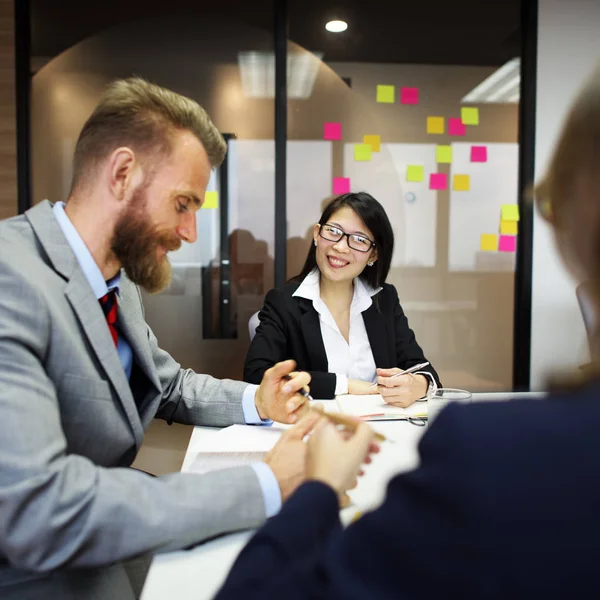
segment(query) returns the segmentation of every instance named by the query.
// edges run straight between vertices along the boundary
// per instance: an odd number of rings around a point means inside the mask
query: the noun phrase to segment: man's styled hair
[[[169,155],[172,147],[172,136],[177,131],[187,130],[194,134],[204,147],[212,167],[217,167],[223,162],[227,148],[224,140],[204,109],[195,101],[137,77],[117,80],[107,86],[97,106],[84,125],[77,142],[74,155],[72,190],[82,183],[99,162],[104,159],[115,149],[122,146],[130,147],[143,158],[157,161]]]

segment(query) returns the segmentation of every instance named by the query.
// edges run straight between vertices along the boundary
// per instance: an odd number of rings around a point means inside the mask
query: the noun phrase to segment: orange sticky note
[[[498,234],[481,234],[480,247],[481,251],[498,251]]]
[[[427,134],[444,134],[445,130],[445,121],[444,117],[431,116],[427,118]]]
[[[367,144],[371,146],[373,152],[380,152],[380,145],[381,141],[380,139],[380,135],[364,135],[363,140],[364,144]]]
[[[470,176],[462,174],[460,175],[454,175],[453,182],[453,191],[470,191]]]
[[[504,235],[518,235],[518,221],[506,221],[502,220],[500,224],[500,233]]]

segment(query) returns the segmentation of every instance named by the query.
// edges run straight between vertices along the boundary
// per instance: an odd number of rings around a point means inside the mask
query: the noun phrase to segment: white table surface
[[[180,600],[206,600],[212,598],[222,584],[231,566],[253,532],[247,531],[227,535],[200,545],[190,550],[157,555],[153,561],[142,595],[142,600],[164,600],[171,597]],[[382,443],[380,452],[366,469],[364,476],[360,478],[358,487],[350,493],[354,505],[342,512],[342,520],[347,523],[358,511],[377,507],[384,498],[387,484],[394,475],[416,468],[418,462],[417,445],[422,434],[426,431],[426,427],[419,427],[404,421],[371,422],[371,426],[394,442]],[[195,427],[183,462],[182,471],[186,471],[201,447],[205,450],[210,443],[210,438],[218,432],[219,428]],[[539,392],[523,393],[473,393],[473,401],[495,401],[513,398],[540,398],[545,395]]]

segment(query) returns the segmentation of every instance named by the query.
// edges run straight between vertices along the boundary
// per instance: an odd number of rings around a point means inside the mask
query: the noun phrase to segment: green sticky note
[[[503,204],[502,207],[501,217],[501,221],[519,221],[520,219],[519,210],[519,206],[516,204]]]
[[[424,167],[419,165],[407,165],[407,173],[406,178],[407,182],[422,182],[424,179]]]
[[[377,85],[377,102],[382,103],[394,103],[395,97],[395,86],[391,85]]]
[[[372,146],[369,144],[354,144],[354,157],[355,161],[370,161],[372,157]]]
[[[461,107],[461,120],[464,125],[470,125],[475,126],[479,125],[479,109],[472,107]]]
[[[201,209],[215,209],[219,207],[218,198],[218,191],[207,191],[205,194],[205,199]]]
[[[436,149],[436,162],[443,164],[452,164],[452,145],[438,145]]]

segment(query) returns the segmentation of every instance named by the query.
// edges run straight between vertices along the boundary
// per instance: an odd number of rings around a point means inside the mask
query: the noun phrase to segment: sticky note
[[[459,118],[449,118],[449,135],[462,136],[466,135],[466,128]]]
[[[499,243],[498,250],[501,252],[516,252],[516,236],[506,235],[500,235],[499,239]]]
[[[498,235],[494,234],[481,234],[480,245],[480,249],[483,251],[498,251]]]
[[[503,204],[501,211],[501,221],[519,221],[520,219],[519,210],[519,206],[516,204]]]
[[[448,145],[437,145],[436,152],[436,162],[442,164],[448,164],[452,163],[452,146]]]
[[[364,135],[363,140],[364,144],[367,144],[371,146],[373,152],[380,152],[380,135]]]
[[[470,191],[470,175],[459,174],[461,175],[454,175],[453,182],[453,191]]]
[[[338,194],[350,193],[350,179],[343,177],[334,177],[333,180],[333,194],[340,195]]]
[[[472,107],[461,107],[461,120],[464,125],[470,125],[474,126],[479,125],[479,109]]]
[[[403,104],[410,104],[414,105],[419,103],[419,89],[412,87],[401,87],[401,95],[400,102]]]
[[[377,102],[382,103],[394,103],[395,91],[395,86],[391,85],[377,85]]]
[[[218,198],[218,191],[207,191],[205,194],[205,199],[201,209],[216,209],[219,207]]]
[[[342,136],[342,128],[341,123],[331,122],[326,122],[324,125],[324,134],[323,138],[326,140],[341,140]]]
[[[406,178],[407,182],[422,182],[424,179],[424,167],[417,165],[407,165],[407,174]]]
[[[370,161],[372,157],[372,150],[371,145],[367,144],[354,144],[354,157],[355,161]]]
[[[487,146],[471,146],[471,162],[483,162],[481,163],[487,162]]]
[[[443,190],[447,189],[447,175],[442,173],[432,173],[430,176],[430,186],[429,186],[431,190]]]
[[[500,226],[500,233],[504,235],[518,235],[518,221],[501,221]]]
[[[444,134],[445,130],[445,126],[444,117],[437,117],[431,116],[427,118],[427,134]]]

